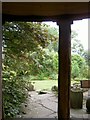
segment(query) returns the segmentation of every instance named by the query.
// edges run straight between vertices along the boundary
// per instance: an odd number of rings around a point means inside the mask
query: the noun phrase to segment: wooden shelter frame
[[[3,5],[5,5],[8,3],[2,3],[2,22],[4,25],[5,21],[26,21],[35,22],[50,21],[57,22],[57,23],[59,26],[59,49],[58,53],[59,57],[59,65],[58,82],[58,113],[58,118],[60,118],[62,120],[69,120],[70,118],[70,90],[71,74],[71,24],[72,24],[74,20],[80,20],[85,18],[89,18],[89,12],[84,13],[85,14],[66,14],[58,15],[48,16],[32,15],[21,15],[7,14],[7,12],[5,13],[4,9],[9,8]],[[2,111],[0,111],[0,115],[2,119]],[[89,2],[88,4],[88,11],[89,11]],[[0,84],[0,88],[1,90],[1,86]],[[17,3],[18,5],[18,2]]]

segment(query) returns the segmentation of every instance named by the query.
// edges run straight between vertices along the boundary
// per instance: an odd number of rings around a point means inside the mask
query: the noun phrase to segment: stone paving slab
[[[44,102],[43,100],[41,104],[45,106],[44,107],[48,108],[49,109],[54,112],[57,112],[58,104],[55,102],[53,102],[47,99],[44,100]]]
[[[41,106],[42,107],[38,107],[34,108],[30,111],[29,110],[29,114],[27,111],[27,114],[23,115],[23,118],[47,118],[45,117],[50,115],[48,114],[53,114],[53,112]]]
[[[25,114],[21,116],[24,118],[57,118],[58,114],[57,116],[58,102],[58,100],[56,96],[53,94],[55,93],[49,92],[45,94],[40,94],[40,95],[35,91],[31,91],[33,92],[29,92],[29,96],[26,103],[27,103],[26,108],[24,104],[23,106],[23,109]]]
[[[34,91],[33,92],[29,92],[29,96],[27,100],[27,105],[26,105],[27,107],[24,106],[24,109],[26,114],[23,115],[23,118],[58,118],[58,112],[57,114],[58,104],[58,99],[54,94],[50,92],[46,94],[43,94],[39,95],[38,92]],[[86,111],[86,103],[85,101],[88,94],[89,93],[85,93],[84,98],[85,98],[83,104],[83,109],[70,109],[70,116],[71,120],[90,120],[90,114],[87,114]]]

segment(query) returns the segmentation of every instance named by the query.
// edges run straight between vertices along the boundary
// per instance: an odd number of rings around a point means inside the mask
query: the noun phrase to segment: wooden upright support
[[[70,102],[69,104],[70,100],[70,74],[71,58],[71,21],[66,19],[65,20],[63,19],[62,21],[61,19],[59,23],[58,21],[59,29],[59,71],[58,84],[59,90],[58,105],[58,118],[59,118],[63,120],[69,120],[70,118]]]

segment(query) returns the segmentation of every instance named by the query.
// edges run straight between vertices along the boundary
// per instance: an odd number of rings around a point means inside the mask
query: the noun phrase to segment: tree
[[[77,35],[76,31],[73,30],[71,34],[71,48],[72,54],[78,54],[82,56],[83,56],[84,52],[84,50],[83,46],[80,41],[81,40],[78,40],[77,36],[78,38],[78,33]]]
[[[57,39],[57,37],[56,37],[51,34],[49,36],[49,29],[47,25],[41,23],[33,22],[34,23],[28,22],[6,22],[4,26],[3,27],[3,45],[5,57],[7,57],[13,60],[12,65],[17,66],[19,65],[15,65],[19,62],[20,64],[22,60],[24,62],[26,63],[26,60],[30,65],[30,62],[35,64],[35,61],[30,54],[35,51],[39,52],[40,55],[40,52],[42,57],[42,49],[40,49],[40,47],[44,48],[48,46],[48,44],[52,41],[56,41]],[[25,66],[28,66],[28,64],[23,64],[25,69]],[[18,62],[16,61],[15,63],[15,59],[19,61]]]
[[[84,56],[87,66],[87,73],[86,71],[87,75],[86,75],[89,80],[90,78],[90,50],[89,50],[84,52]]]
[[[71,61],[72,59],[71,63],[73,63],[71,65],[72,69],[71,74],[72,72],[72,76],[73,80],[76,76],[78,78],[81,77],[85,77],[85,73],[84,73],[86,69],[86,64],[85,60],[82,56],[76,54],[72,55],[71,59],[72,57]]]
[[[90,67],[90,50],[84,52],[84,57],[88,66]]]
[[[72,59],[71,63],[72,61],[72,74],[73,80],[75,77],[79,77],[86,78],[87,76],[87,69],[88,67],[85,60],[85,56],[87,56],[87,54],[86,54],[82,44],[81,43],[79,39],[78,41],[78,35],[76,31],[72,31],[72,32],[71,36],[72,34],[71,45]]]
[[[2,63],[3,69],[2,75],[3,81],[3,100],[4,106],[3,104],[4,110],[4,115],[6,118],[9,117],[14,117],[18,114],[20,113],[20,107],[21,103],[25,100],[26,97],[25,86],[27,82],[27,81],[23,79],[23,76],[30,74],[38,74],[40,67],[41,64],[42,66],[42,61],[45,53],[43,49],[46,48],[51,41],[56,41],[57,39],[57,37],[52,35],[53,34],[49,35],[48,28],[48,26],[44,24],[35,22],[6,22],[3,27],[3,55],[5,56],[3,60],[3,65]]]
[[[73,79],[77,78],[77,76],[78,78],[80,74],[80,70],[79,67],[77,63],[77,61],[73,61],[72,64],[72,70],[71,74]]]

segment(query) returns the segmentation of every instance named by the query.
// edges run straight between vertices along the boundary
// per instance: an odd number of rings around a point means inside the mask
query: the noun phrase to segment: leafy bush
[[[84,58],[81,56],[77,54],[73,54],[72,57],[72,62],[71,60],[72,65],[71,63],[72,67],[71,65],[72,69],[71,74],[73,76],[71,76],[73,79],[78,78],[83,78],[87,77],[87,66]]]
[[[4,55],[3,64],[3,71],[2,75],[3,81],[3,102],[4,114],[5,118],[16,117],[20,112],[20,107],[21,103],[25,101],[27,95],[26,92],[27,82],[30,80],[26,80],[22,77],[26,76],[33,75],[38,79],[43,79],[49,78],[53,71],[57,71],[58,62],[57,61],[57,57],[58,57],[55,52],[56,50],[57,52],[57,42],[58,38],[56,34],[56,32],[54,32],[56,36],[52,35],[47,25],[43,25],[42,23],[32,22],[6,22],[3,26],[3,57]],[[51,47],[55,51],[51,52],[52,50],[47,46],[51,43],[49,42],[52,42]],[[30,79],[34,79],[32,76]]]
[[[49,78],[49,79],[56,80],[58,79],[58,74],[56,73],[54,73],[50,75]]]
[[[18,75],[17,77],[14,71],[10,71],[9,68],[7,72],[6,70],[8,69],[5,70],[4,68],[3,73],[3,90],[2,88],[3,92],[3,102],[4,116],[5,118],[12,117],[12,118],[16,117],[16,115],[20,113],[20,107],[21,103],[25,101],[26,97],[26,95],[24,87],[24,83],[20,77]]]

